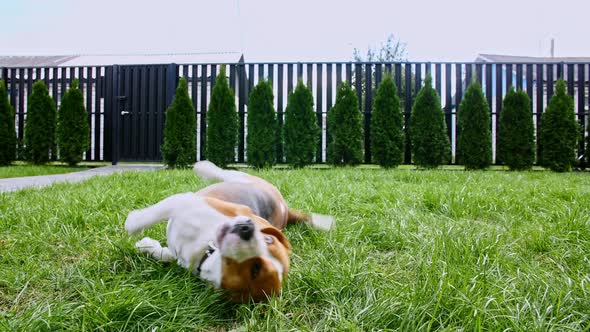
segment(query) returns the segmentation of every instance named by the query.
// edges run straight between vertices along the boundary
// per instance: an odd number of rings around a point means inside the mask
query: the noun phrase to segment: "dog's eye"
[[[270,236],[265,236],[264,239],[267,244],[271,244],[274,243],[274,238]]]
[[[257,261],[259,262],[254,263],[251,268],[251,275],[252,279],[256,279],[256,278],[259,274],[262,267],[262,266],[261,262]]]

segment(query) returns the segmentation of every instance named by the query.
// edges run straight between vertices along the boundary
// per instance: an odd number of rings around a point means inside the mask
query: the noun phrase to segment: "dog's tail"
[[[288,224],[302,222],[308,224],[312,227],[319,230],[328,231],[335,227],[334,218],[331,216],[312,213],[311,214],[297,210],[293,209],[288,209]]]
[[[207,160],[196,162],[193,168],[195,173],[205,180],[230,181],[234,181],[247,180],[248,174],[237,171],[229,170],[225,170],[217,166],[213,163]]]

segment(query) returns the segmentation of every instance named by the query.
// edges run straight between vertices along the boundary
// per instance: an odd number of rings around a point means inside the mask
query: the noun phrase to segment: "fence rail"
[[[280,128],[284,125],[284,114],[288,98],[298,80],[302,80],[312,90],[318,123],[322,131],[315,162],[326,162],[327,112],[334,106],[336,85],[345,82],[355,88],[363,117],[365,163],[371,163],[370,124],[374,96],[384,76],[390,74],[396,83],[404,117],[405,133],[409,135],[409,119],[413,102],[427,75],[431,75],[434,87],[439,94],[447,125],[447,133],[451,142],[453,155],[456,156],[456,143],[459,132],[457,114],[467,83],[475,79],[481,84],[490,108],[494,163],[502,163],[496,157],[496,144],[498,137],[499,116],[502,110],[502,100],[510,86],[524,90],[531,100],[531,112],[537,133],[540,117],[554,91],[555,80],[562,78],[567,82],[568,94],[574,98],[577,118],[584,126],[588,125],[590,98],[590,63],[495,63],[461,62],[270,62],[266,63],[226,63],[230,87],[234,90],[239,121],[239,139],[236,154],[236,162],[244,162],[246,158],[247,113],[248,93],[262,79],[269,80],[273,87],[275,107]],[[161,133],[167,104],[171,101],[170,88],[181,77],[186,77],[197,117],[197,159],[205,159],[206,119],[212,88],[223,64],[185,64],[71,67],[0,68],[0,75],[7,83],[11,102],[16,112],[17,137],[22,140],[26,113],[26,103],[33,81],[44,80],[58,107],[63,93],[70,84],[71,79],[78,78],[84,94],[92,132],[91,147],[85,154],[85,160],[160,160],[159,147],[162,137],[147,137],[152,133]],[[132,121],[120,126],[120,109],[130,108],[129,103],[134,104],[135,116]],[[119,156],[117,152],[129,150],[121,140],[126,134],[137,148],[131,157]],[[407,139],[404,163],[411,163],[410,143]],[[133,126],[148,128],[135,137]],[[283,149],[279,146],[277,152],[280,160],[284,160]],[[581,141],[578,153],[584,153],[584,145]],[[149,151],[149,157],[142,155],[140,151]],[[149,123],[153,117],[158,122]]]

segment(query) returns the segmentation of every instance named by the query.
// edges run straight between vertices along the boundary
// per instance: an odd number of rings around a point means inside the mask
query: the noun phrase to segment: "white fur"
[[[197,174],[205,180],[212,180],[232,182],[237,182],[246,183],[251,182],[250,175],[242,172],[231,170],[225,170],[220,168],[214,164],[208,161],[199,161],[194,165],[193,170]]]
[[[258,228],[251,239],[247,241],[242,240],[239,236],[228,232],[221,243],[217,243],[218,234],[224,225],[231,227],[235,222],[247,219],[244,215],[233,218],[224,215],[209,205],[204,198],[193,193],[185,193],[171,196],[147,208],[130,212],[125,223],[125,228],[129,234],[137,234],[146,228],[168,219],[167,232],[167,241],[168,247],[162,247],[158,241],[147,237],[137,242],[136,246],[141,251],[149,254],[156,259],[164,261],[171,261],[176,260],[179,265],[190,270],[196,274],[198,266],[206,252],[211,241],[218,249],[205,261],[201,267],[200,277],[213,283],[216,287],[220,287],[222,275],[221,258],[228,257],[240,262],[252,257],[261,256],[276,264],[277,270],[282,271],[282,265],[269,254],[263,235]]]
[[[313,228],[324,231],[328,231],[334,228],[335,226],[334,219],[332,216],[317,214],[313,213],[312,216],[310,223]]]

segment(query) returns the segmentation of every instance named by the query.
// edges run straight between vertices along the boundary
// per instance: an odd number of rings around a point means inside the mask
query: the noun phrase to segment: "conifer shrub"
[[[458,113],[458,124],[460,129],[460,133],[458,139],[458,147],[462,164],[469,170],[484,169],[490,166],[492,159],[492,142],[490,126],[490,117],[489,106],[485,98],[480,84],[474,79],[471,84],[466,89],[464,98],[461,103]]]
[[[432,86],[432,78],[428,74],[424,82],[424,86],[418,93],[413,105],[410,120],[410,136],[413,158],[414,163],[419,167],[426,168],[435,168],[443,164],[448,162],[450,155],[450,146],[449,139],[446,132],[446,126],[444,114],[441,107],[440,98],[435,90]]]
[[[227,80],[225,67],[223,65],[212,90],[211,99],[207,115],[207,141],[206,143],[207,159],[220,167],[225,167],[230,163],[234,162],[235,158],[235,150],[238,134],[238,117],[235,108],[235,99],[234,94],[229,85]]]
[[[164,141],[161,147],[162,156],[166,165],[172,168],[186,168],[192,166],[196,159],[196,118],[193,104],[188,93],[188,85],[186,80],[183,76],[179,81],[174,98],[166,111],[164,134]]]
[[[16,149],[17,145],[14,118],[14,112],[9,100],[4,80],[0,80],[0,165],[9,165],[16,158]]]
[[[272,166],[275,162],[277,121],[275,111],[273,104],[274,98],[271,84],[267,81],[261,80],[254,88],[250,94],[248,102],[248,113],[247,124],[248,128],[247,141],[247,163],[257,168],[263,168]]]
[[[327,117],[328,129],[327,162],[333,165],[339,166],[348,165],[357,165],[361,163],[363,154],[362,117],[359,107],[357,98],[354,92],[347,82],[343,82],[338,86],[335,104],[329,112]]]
[[[403,116],[401,111],[400,102],[396,89],[395,83],[390,75],[386,75],[380,84],[373,102],[371,125],[371,142],[373,162],[385,168],[397,167],[403,160],[405,141],[405,135],[403,131]]]
[[[498,155],[503,162],[512,170],[527,170],[532,168],[535,157],[534,125],[531,110],[530,100],[527,94],[523,90],[516,91],[511,87],[504,98],[500,118],[498,146]]]
[[[559,80],[556,85],[556,93],[550,100],[546,110],[541,117],[540,130],[540,141],[542,145],[542,165],[556,172],[566,172],[571,170],[576,160],[576,151],[579,134],[578,124],[575,116],[573,99],[566,92],[566,84],[564,80]]]
[[[314,112],[314,104],[311,90],[300,80],[297,85],[294,91],[289,94],[285,117],[285,121],[283,130],[284,136],[284,145],[287,163],[296,168],[300,168],[312,163],[314,158],[319,138],[320,132]]]
[[[44,82],[40,80],[33,84],[31,93],[28,98],[26,119],[24,131],[25,141],[25,156],[27,160],[36,164],[42,164],[49,161],[51,155],[56,155],[55,147],[56,119],[56,111],[54,102]]]
[[[62,99],[57,116],[57,144],[59,152],[59,159],[73,167],[82,160],[83,154],[90,146],[90,129],[88,123],[88,115],[84,103],[84,98],[82,92],[78,87],[79,81],[75,79],[72,83],[71,88],[67,90]]]

